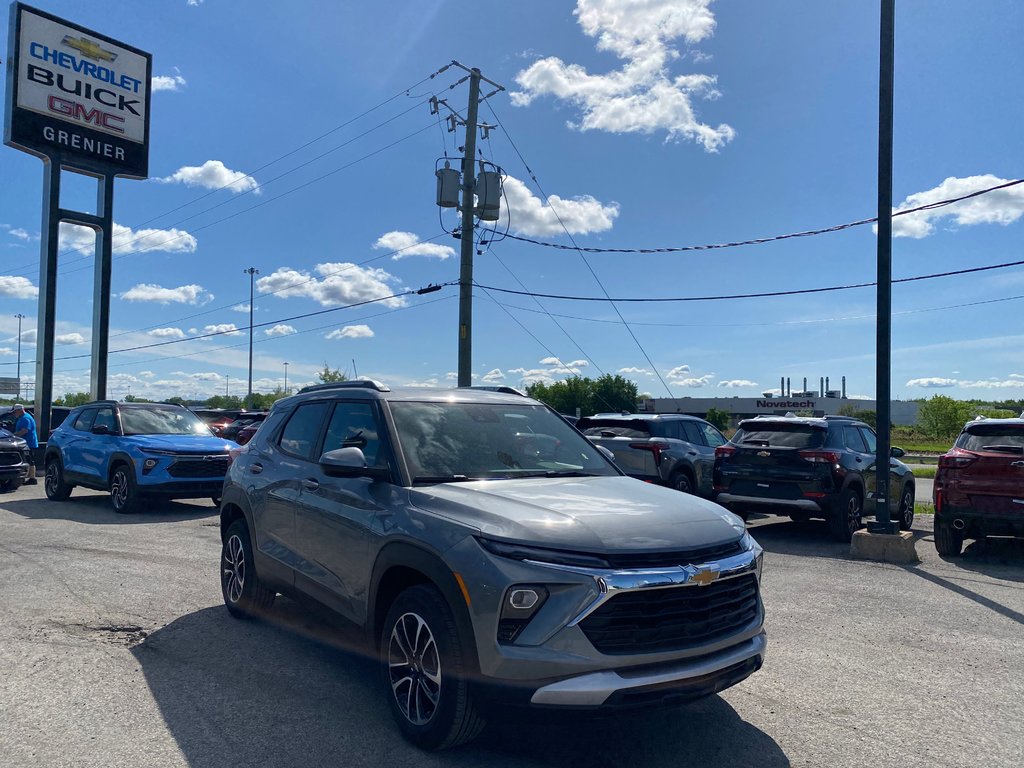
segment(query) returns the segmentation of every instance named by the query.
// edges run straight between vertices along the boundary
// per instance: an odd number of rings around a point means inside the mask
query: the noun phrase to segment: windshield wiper
[[[449,475],[423,476],[417,476],[413,478],[413,484],[430,484],[456,482],[466,482],[479,479],[481,478],[471,478],[462,474],[453,474]]]
[[[598,473],[581,471],[582,470],[543,470],[543,471],[519,473],[513,475],[509,475],[510,478],[556,477],[591,477],[602,476]]]

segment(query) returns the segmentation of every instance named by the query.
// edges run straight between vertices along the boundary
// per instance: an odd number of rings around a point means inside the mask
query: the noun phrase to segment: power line
[[[798,295],[831,292],[876,286],[876,281],[835,286],[779,291],[741,294],[676,297],[655,297],[641,298],[619,297],[590,297],[530,292],[484,285],[476,283],[477,287],[509,294],[575,301],[598,302],[621,302],[644,303],[712,301],[746,299]],[[896,284],[982,272],[1024,265],[1024,260],[1010,262],[891,280]]]
[[[590,253],[649,254],[712,250],[762,244],[796,238],[807,237],[837,232],[869,224],[877,223],[877,217],[872,217],[824,228],[733,242],[672,247],[648,248],[608,248],[586,247],[554,243],[506,233],[506,237],[522,242],[554,249],[575,251],[580,250]],[[939,208],[996,191],[1012,187],[1024,183],[1024,179],[1018,179],[960,196],[892,213],[893,217],[901,216]]]

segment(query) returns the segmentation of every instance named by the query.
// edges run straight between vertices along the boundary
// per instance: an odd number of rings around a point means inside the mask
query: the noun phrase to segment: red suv
[[[1024,419],[981,419],[967,424],[951,449],[940,458],[933,489],[935,509],[934,522],[935,546],[940,555],[960,555],[965,538],[980,539],[986,536],[1014,536],[1024,538]]]

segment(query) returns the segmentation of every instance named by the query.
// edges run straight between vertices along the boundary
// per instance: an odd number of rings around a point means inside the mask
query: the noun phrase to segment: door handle
[[[257,462],[250,465],[250,471],[254,474],[260,474],[263,470],[263,465]]]
[[[1011,463],[1011,466],[1016,467],[1024,467],[1024,461],[1016,461]]]
[[[862,458],[858,456],[859,457],[855,457],[856,462],[860,463],[864,460]]]
[[[315,491],[319,489],[320,483],[315,479],[311,478],[307,478],[302,481],[303,487],[308,490]]]

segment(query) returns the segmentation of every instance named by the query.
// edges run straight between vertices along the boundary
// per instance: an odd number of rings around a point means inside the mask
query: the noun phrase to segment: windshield
[[[121,422],[124,435],[142,435],[165,434],[184,435],[188,434],[201,435],[211,435],[210,430],[202,420],[190,411],[182,408],[169,408],[145,409],[123,408],[121,412]]]
[[[597,449],[563,420],[545,407],[535,404],[403,402],[390,403],[400,445],[415,482],[433,482],[462,479],[496,479],[528,476],[589,475],[618,475],[617,471]]]
[[[1020,452],[1024,449],[1024,426],[986,425],[972,427],[961,435],[957,442],[957,447],[972,451],[1001,450],[1005,451]]]
[[[739,429],[732,439],[733,443],[739,445],[768,446],[802,449],[817,448],[823,445],[826,434],[826,430],[803,424],[767,424],[765,425],[747,425]]]

